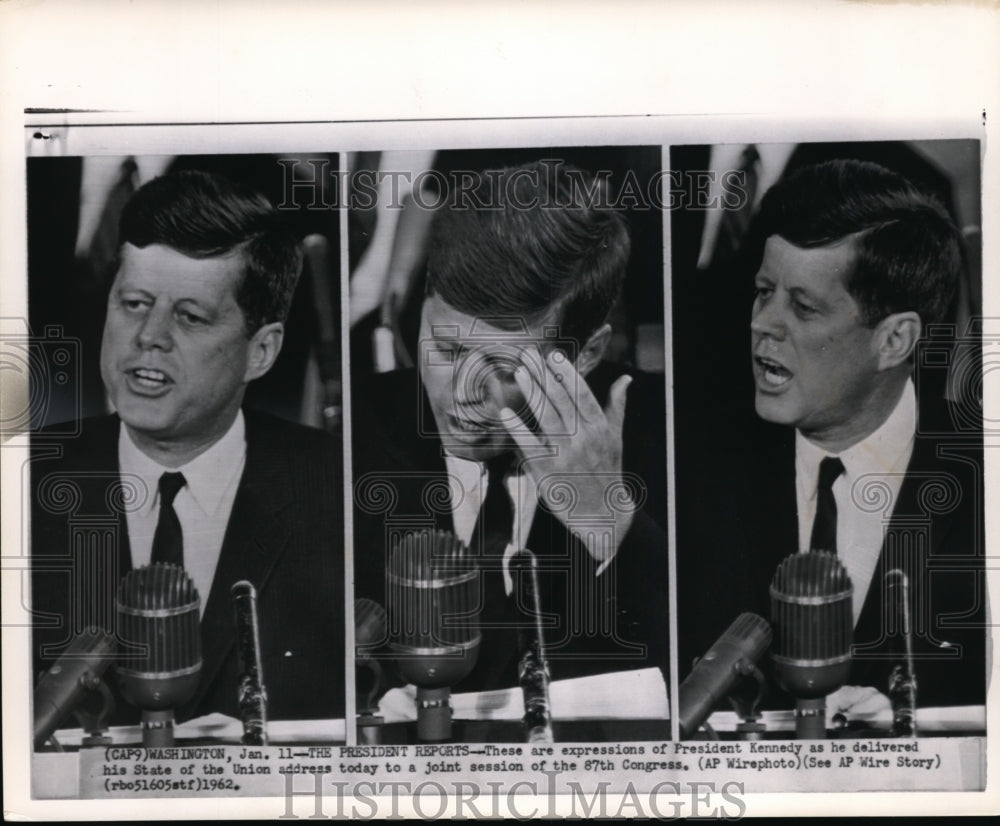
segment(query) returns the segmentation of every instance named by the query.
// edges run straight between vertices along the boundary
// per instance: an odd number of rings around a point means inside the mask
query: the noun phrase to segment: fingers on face
[[[632,376],[624,375],[619,378],[612,386],[609,393],[609,402],[605,414],[609,424],[617,432],[621,431],[624,419],[626,403],[627,390],[632,381]]]
[[[558,416],[562,432],[575,432],[575,425],[580,422],[600,422],[603,417],[601,409],[589,387],[566,354],[553,348],[544,358],[544,366],[540,369],[536,361],[521,360],[523,367],[530,375],[532,382],[530,395],[525,392],[525,397],[532,402],[533,412],[542,423],[537,406],[542,404],[553,409]],[[572,425],[573,431],[567,430]]]
[[[563,417],[556,402],[547,397],[545,376],[541,376],[522,360],[522,365],[515,370],[514,377],[520,391],[539,426],[542,433],[550,436],[563,431]]]

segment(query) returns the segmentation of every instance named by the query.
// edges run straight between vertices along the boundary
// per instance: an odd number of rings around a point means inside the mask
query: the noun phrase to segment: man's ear
[[[909,311],[889,315],[878,324],[875,331],[878,360],[878,367],[880,371],[894,368],[908,361],[912,356],[921,334],[921,321],[917,312]]]
[[[249,343],[245,381],[249,382],[266,374],[272,367],[282,347],[284,330],[282,322],[275,322],[261,326],[251,338]]]
[[[599,364],[602,359],[610,341],[612,329],[610,324],[604,324],[593,333],[584,344],[577,356],[574,366],[578,373],[584,377]]]

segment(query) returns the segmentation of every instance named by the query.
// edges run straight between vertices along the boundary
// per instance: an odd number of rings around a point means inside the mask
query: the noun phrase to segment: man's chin
[[[153,436],[169,430],[169,419],[160,411],[150,408],[146,405],[131,403],[127,400],[120,404],[115,404],[115,411],[120,419],[131,431],[146,434]]]
[[[758,416],[765,421],[777,424],[794,425],[796,421],[796,413],[786,396],[776,396],[757,392],[755,399],[755,409]]]

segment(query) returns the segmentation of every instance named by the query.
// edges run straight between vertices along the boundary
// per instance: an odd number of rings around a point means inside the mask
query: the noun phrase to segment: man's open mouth
[[[760,374],[764,383],[771,387],[778,388],[786,384],[792,377],[792,373],[779,363],[766,357],[760,356],[755,356],[754,359],[760,370]]]
[[[152,390],[161,389],[172,383],[172,379],[162,371],[150,368],[134,368],[126,372],[133,378],[136,385]]]

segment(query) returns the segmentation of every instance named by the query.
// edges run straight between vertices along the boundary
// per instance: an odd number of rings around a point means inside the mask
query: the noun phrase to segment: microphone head
[[[36,749],[42,747],[72,710],[79,706],[88,691],[97,691],[104,672],[115,658],[116,648],[114,637],[99,627],[90,626],[77,635],[56,662],[43,676],[34,691],[33,700],[33,738]],[[106,708],[100,719],[110,713],[111,708]]]
[[[189,576],[180,566],[156,563],[129,572],[120,582],[116,601],[119,633],[129,649],[121,652],[117,669],[123,693],[128,701],[143,710],[171,709],[184,704],[194,695],[199,682],[201,665],[200,598]]]
[[[779,565],[771,585],[771,620],[774,637],[771,653],[776,677],[781,687],[798,699],[812,699],[824,697],[844,684],[849,674],[853,633],[852,584],[845,568],[836,555],[824,550],[790,555]]]
[[[358,598],[354,600],[356,660],[369,660],[375,649],[385,642],[388,621],[385,609],[379,604],[368,598]]]
[[[739,615],[696,664],[689,675],[679,687],[678,700],[680,731],[682,739],[686,739],[696,732],[742,676],[751,673],[766,651],[772,640],[772,632],[767,622],[757,614],[746,612]]]
[[[379,699],[392,684],[386,677],[382,662],[375,653],[386,643],[388,620],[385,608],[368,598],[356,598],[354,602],[355,652],[355,679],[358,713],[372,715],[376,713]]]
[[[396,653],[398,666],[404,678],[420,688],[436,688],[454,685],[471,671],[476,662],[481,636],[479,631],[480,589],[479,570],[464,544],[448,531],[425,531],[406,533],[391,553],[387,570],[388,610],[390,647]]]

